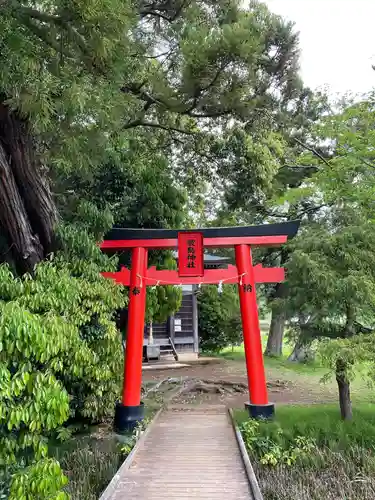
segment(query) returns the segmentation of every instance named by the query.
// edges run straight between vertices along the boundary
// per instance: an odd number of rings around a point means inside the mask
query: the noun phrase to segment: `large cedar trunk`
[[[19,192],[4,149],[0,142],[0,222],[9,240],[10,244],[7,254],[11,253],[16,256],[16,265],[22,270],[26,271],[32,269],[43,257],[43,248],[39,240],[38,236],[33,234],[25,208]]]
[[[336,380],[338,385],[339,395],[339,400],[341,416],[344,420],[352,420],[352,407],[350,393],[350,383],[347,374],[347,366],[345,361],[339,358],[336,363]]]
[[[286,319],[286,315],[284,311],[272,309],[272,314],[270,327],[265,352],[264,354],[267,356],[281,356],[282,354],[283,339]],[[281,284],[276,285],[274,299],[281,298],[285,296],[285,285]]]
[[[14,258],[17,268],[22,272],[31,272],[36,264],[46,256],[53,248],[53,237],[54,227],[57,221],[57,211],[43,171],[42,165],[35,150],[35,146],[26,121],[22,119],[1,102],[0,105],[0,225],[5,234],[9,247],[8,251]]]

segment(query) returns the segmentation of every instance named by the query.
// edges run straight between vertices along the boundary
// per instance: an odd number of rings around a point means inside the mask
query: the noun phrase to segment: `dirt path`
[[[276,370],[270,369],[266,371],[269,391],[269,400],[277,404],[287,403],[300,404],[310,404],[336,401],[336,394],[331,388],[320,384],[317,377],[297,373],[292,371],[280,373]],[[241,361],[220,360],[220,362],[204,365],[196,365],[186,368],[151,371],[145,371],[143,375],[144,381],[160,381],[168,377],[178,378],[183,377],[188,377],[206,380],[223,380],[235,383],[247,383],[245,362]],[[242,393],[226,391],[222,393],[202,393],[198,391],[182,395],[171,401],[172,404],[181,405],[223,405],[234,408],[241,408],[249,398],[246,390]]]

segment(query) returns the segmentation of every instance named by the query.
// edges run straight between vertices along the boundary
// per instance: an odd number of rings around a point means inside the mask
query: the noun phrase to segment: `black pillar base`
[[[124,406],[122,403],[118,402],[115,407],[114,430],[120,434],[127,433],[133,431],[137,424],[144,419],[144,403],[142,403],[138,406]]]
[[[245,403],[245,409],[248,411],[250,418],[261,420],[265,420],[274,418],[275,408],[275,404],[271,403],[264,405],[258,405],[250,403]]]

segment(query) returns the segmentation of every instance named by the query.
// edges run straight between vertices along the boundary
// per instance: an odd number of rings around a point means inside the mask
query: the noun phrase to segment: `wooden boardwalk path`
[[[248,500],[252,498],[247,477],[231,423],[225,408],[213,410],[212,409],[176,410],[170,409],[162,413],[152,427],[141,446],[136,453],[130,467],[125,470],[120,470],[116,481],[109,490],[102,496],[102,500],[158,500],[165,499],[172,500],[199,499],[212,500]]]

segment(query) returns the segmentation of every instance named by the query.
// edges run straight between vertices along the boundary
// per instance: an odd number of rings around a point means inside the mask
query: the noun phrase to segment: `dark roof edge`
[[[113,227],[105,236],[104,240],[132,240],[169,239],[177,238],[179,232],[201,232],[205,238],[228,237],[279,236],[287,236],[292,239],[296,234],[300,224],[300,220],[294,221],[280,223],[259,225],[255,226],[243,226],[216,228],[190,229],[185,230],[167,229],[140,229]]]

